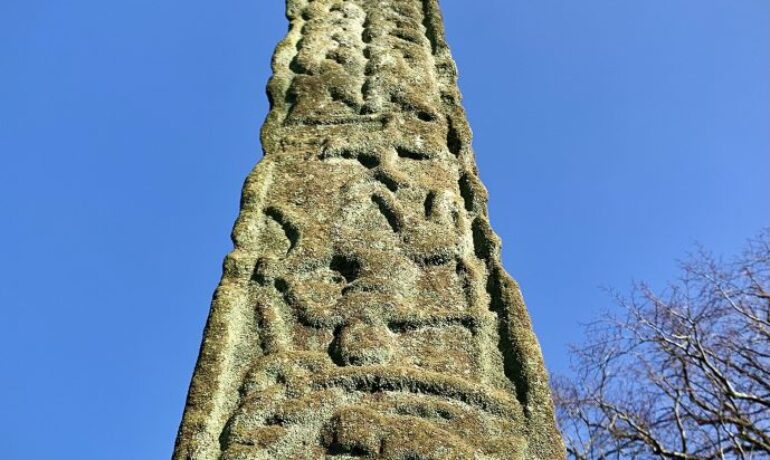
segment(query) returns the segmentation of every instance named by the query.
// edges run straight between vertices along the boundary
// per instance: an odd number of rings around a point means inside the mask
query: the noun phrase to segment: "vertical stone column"
[[[360,458],[397,459],[563,459],[563,448],[555,426],[546,372],[518,287],[500,265],[500,243],[488,223],[486,191],[478,179],[467,126],[456,83],[456,70],[445,42],[437,0],[287,0],[290,30],[275,52],[268,91],[272,107],[261,133],[265,155],[244,184],[241,212],[232,234],[236,249],[225,258],[223,278],[215,294],[175,451],[175,460],[209,460]]]

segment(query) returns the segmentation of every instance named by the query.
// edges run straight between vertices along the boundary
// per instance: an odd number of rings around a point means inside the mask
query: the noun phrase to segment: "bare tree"
[[[608,316],[587,326],[586,342],[573,350],[573,378],[554,378],[554,392],[559,420],[571,459],[659,458],[688,460],[711,459],[770,459],[770,247],[767,230],[747,244],[746,250],[732,261],[722,262],[701,249],[682,265],[682,278],[658,295],[645,284],[636,285],[629,296],[615,296],[623,313],[618,316]]]

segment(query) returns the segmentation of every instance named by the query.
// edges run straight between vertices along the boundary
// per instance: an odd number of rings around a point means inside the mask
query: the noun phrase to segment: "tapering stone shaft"
[[[225,259],[223,277],[215,294],[175,450],[176,460],[317,459],[331,458],[422,459],[556,459],[565,456],[554,421],[546,371],[518,287],[501,266],[499,241],[488,223],[486,191],[478,179],[467,122],[460,104],[455,68],[445,41],[437,0],[287,0],[290,31],[276,49],[268,91],[272,107],[262,130],[264,156],[244,184],[241,212],[233,232],[235,248]]]

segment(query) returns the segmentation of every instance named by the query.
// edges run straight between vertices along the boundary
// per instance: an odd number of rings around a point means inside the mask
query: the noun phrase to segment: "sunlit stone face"
[[[261,134],[266,156],[245,182],[241,212],[232,235],[237,248],[226,258],[224,277],[216,295],[174,457],[178,459],[310,459],[363,457],[385,459],[492,459],[561,458],[562,450],[554,424],[546,376],[518,289],[499,264],[499,241],[490,228],[486,212],[486,192],[477,177],[468,128],[459,100],[454,67],[444,41],[436,0],[288,0],[289,32],[276,51],[269,91],[272,108]]]

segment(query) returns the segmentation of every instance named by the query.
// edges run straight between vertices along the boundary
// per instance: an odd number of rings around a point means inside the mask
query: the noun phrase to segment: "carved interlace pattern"
[[[214,301],[175,454],[177,459],[309,459],[362,457],[388,459],[557,458],[560,454],[541,358],[517,287],[500,266],[499,242],[488,224],[485,191],[476,174],[467,122],[460,106],[454,66],[444,41],[436,0],[290,0],[286,3],[291,29],[276,51],[269,91],[272,107],[262,133],[265,156],[244,185],[242,209],[233,233],[236,248],[225,260],[225,272]]]

